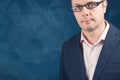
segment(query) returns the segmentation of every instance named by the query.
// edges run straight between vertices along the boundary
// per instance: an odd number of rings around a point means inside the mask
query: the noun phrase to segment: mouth
[[[83,22],[87,23],[93,21],[91,20],[84,20]]]
[[[83,22],[81,23],[89,23],[95,20],[91,19],[86,19],[81,21]]]

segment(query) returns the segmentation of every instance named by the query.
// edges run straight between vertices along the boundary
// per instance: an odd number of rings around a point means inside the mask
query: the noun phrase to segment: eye
[[[77,5],[76,8],[78,8],[80,10],[84,7],[81,5]]]
[[[77,5],[73,7],[72,6],[73,11],[77,12],[82,10],[83,8],[83,6],[81,5]]]
[[[88,9],[92,9],[96,7],[97,5],[97,3],[95,2],[90,2],[86,4],[86,6]]]

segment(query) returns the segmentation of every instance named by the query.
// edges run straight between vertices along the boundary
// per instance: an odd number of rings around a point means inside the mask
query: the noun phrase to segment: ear
[[[107,6],[108,4],[107,0],[104,2],[103,1],[103,5],[104,13],[106,13]]]

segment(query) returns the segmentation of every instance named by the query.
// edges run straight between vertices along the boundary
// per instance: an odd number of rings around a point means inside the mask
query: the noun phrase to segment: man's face
[[[104,21],[104,14],[106,11],[107,2],[105,1],[99,4],[99,5],[92,9],[88,9],[84,6],[82,10],[83,11],[75,12],[74,13],[75,17],[78,23],[84,32],[85,31],[93,31],[99,27],[100,25],[100,28],[102,23],[103,25]],[[80,5],[84,5],[90,2],[99,2],[102,0],[72,0],[72,6]]]

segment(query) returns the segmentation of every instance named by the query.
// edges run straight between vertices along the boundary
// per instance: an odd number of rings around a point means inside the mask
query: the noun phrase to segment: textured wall
[[[78,25],[75,20],[71,11],[69,10],[70,6],[67,0],[0,0],[0,80],[59,80],[59,61],[61,49],[61,46],[63,42],[79,32],[80,29],[79,29]],[[116,25],[120,25],[117,19],[120,19],[120,12],[119,8],[113,5],[112,4],[112,0],[111,0],[110,5],[108,11],[106,15],[110,22],[114,23]],[[116,6],[118,2],[115,2]],[[116,0],[114,1],[118,1],[120,0]],[[117,17],[115,16],[118,15]]]

